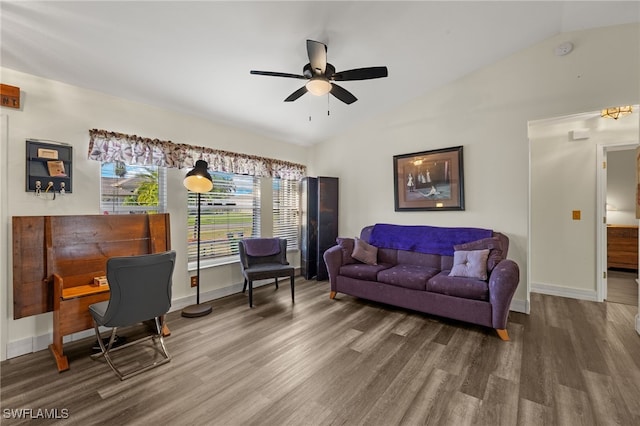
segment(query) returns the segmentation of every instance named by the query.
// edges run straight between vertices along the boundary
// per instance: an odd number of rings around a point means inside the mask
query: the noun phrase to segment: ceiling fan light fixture
[[[612,118],[616,120],[620,117],[625,115],[632,114],[633,110],[632,106],[620,106],[618,107],[614,107],[603,109],[601,112],[601,117],[606,118]]]
[[[326,79],[321,77],[316,77],[309,80],[305,85],[308,91],[314,95],[321,96],[325,95],[330,92],[332,87],[330,82]]]

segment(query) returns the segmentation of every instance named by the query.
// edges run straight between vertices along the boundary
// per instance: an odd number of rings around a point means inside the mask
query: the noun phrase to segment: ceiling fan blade
[[[351,93],[342,87],[332,83],[332,88],[330,93],[338,99],[347,104],[351,104],[358,99]]]
[[[301,88],[294,92],[285,99],[284,102],[291,102],[296,100],[306,93],[307,93],[308,90],[307,90],[306,86],[302,86]]]
[[[325,74],[327,59],[327,47],[325,44],[315,41],[311,40],[307,40],[307,50],[310,64],[316,75],[320,74],[321,75]]]
[[[302,75],[293,74],[287,73],[275,72],[265,71],[261,71],[251,70],[249,74],[258,75],[272,76],[281,77],[292,78],[301,79],[305,79],[307,78]]]
[[[344,81],[363,80],[379,78],[386,77],[388,76],[388,71],[386,66],[382,66],[380,67],[373,67],[361,68],[349,70],[338,72],[329,77],[331,79],[337,81]]]

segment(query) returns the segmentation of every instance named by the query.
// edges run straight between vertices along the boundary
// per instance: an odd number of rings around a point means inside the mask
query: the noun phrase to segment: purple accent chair
[[[239,252],[241,263],[241,267],[244,278],[243,293],[249,288],[249,306],[253,308],[253,281],[256,280],[275,278],[275,284],[277,290],[278,288],[278,277],[289,277],[290,281],[292,302],[294,301],[294,267],[289,265],[286,257],[287,245],[287,239],[271,238],[250,238],[239,241]]]

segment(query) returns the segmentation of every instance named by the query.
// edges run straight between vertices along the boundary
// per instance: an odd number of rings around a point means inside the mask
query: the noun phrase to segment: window
[[[275,177],[272,181],[273,191],[273,237],[287,238],[287,245],[288,249],[297,249],[298,245],[299,227],[299,185],[298,181],[279,179]]]
[[[210,192],[201,194],[201,217],[200,260],[234,256],[238,254],[238,242],[241,238],[260,236],[260,196],[259,179],[252,176],[240,175],[217,172],[211,172],[213,180],[213,188]],[[197,193],[188,192],[188,261],[195,261],[197,256]]]
[[[101,212],[108,214],[164,213],[166,209],[166,169],[158,166],[149,166],[127,165],[121,162],[114,163],[102,163],[101,170]]]

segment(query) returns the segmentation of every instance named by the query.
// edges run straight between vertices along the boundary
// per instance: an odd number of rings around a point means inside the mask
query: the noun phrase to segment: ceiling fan
[[[284,101],[289,102],[294,101],[306,93],[310,92],[315,95],[320,96],[330,93],[338,99],[347,104],[354,103],[357,99],[354,95],[342,87],[334,83],[334,81],[349,81],[373,79],[387,77],[388,73],[387,67],[384,66],[353,69],[339,72],[335,72],[335,67],[331,64],[327,62],[327,46],[319,41],[307,40],[307,50],[309,61],[303,68],[303,75],[277,72],[251,70],[250,74],[301,79],[309,80],[305,85],[288,96]]]

